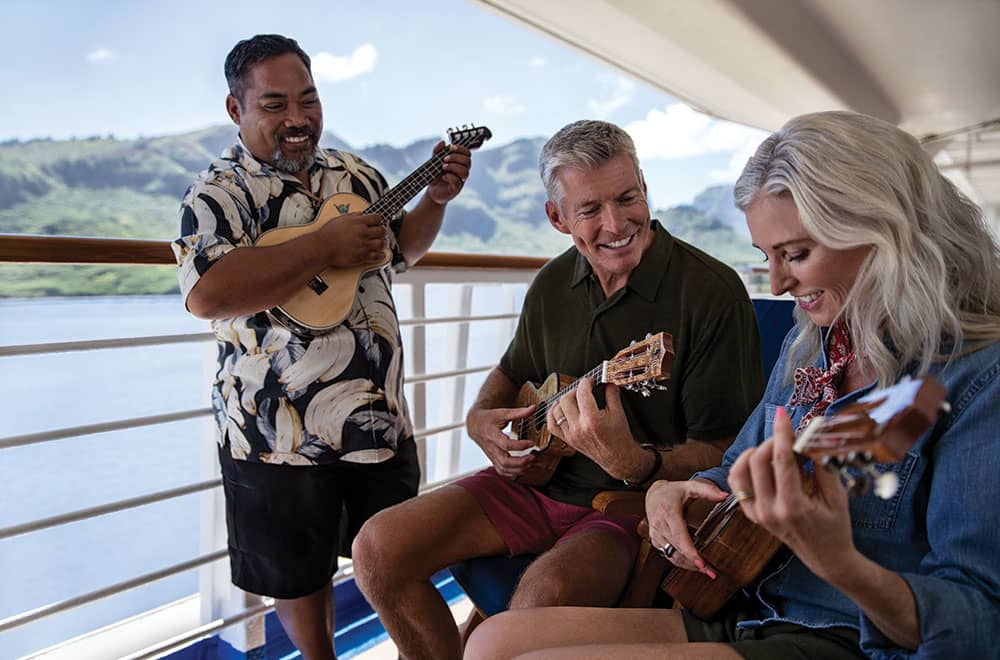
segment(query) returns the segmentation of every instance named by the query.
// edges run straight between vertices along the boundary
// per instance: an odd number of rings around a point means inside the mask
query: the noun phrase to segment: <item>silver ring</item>
[[[672,544],[668,543],[667,544],[658,549],[660,554],[665,558],[669,559],[676,553],[676,548]]]
[[[566,422],[566,417],[564,416],[562,417],[561,417],[555,422],[557,426],[561,426],[562,424]]]

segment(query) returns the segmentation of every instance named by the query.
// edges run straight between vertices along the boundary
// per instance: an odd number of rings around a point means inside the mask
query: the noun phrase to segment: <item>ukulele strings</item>
[[[365,213],[377,213],[383,217],[383,221],[387,222],[389,217],[393,215],[410,199],[441,173],[443,169],[443,161],[449,152],[447,148],[435,154],[421,166],[388,191],[374,203],[366,209]],[[476,137],[474,134],[456,139],[452,144],[463,146],[474,142]]]
[[[557,403],[562,396],[576,389],[581,380],[588,377],[593,377],[595,380],[595,384],[600,384],[605,381],[598,381],[597,377],[603,372],[604,363],[602,365],[595,367],[586,374],[561,390],[541,403],[536,411],[531,417],[526,419],[522,418],[519,424],[519,437],[523,437],[523,431],[525,424],[530,422],[536,429],[543,422],[546,417],[548,410]],[[624,363],[635,358],[633,356],[614,359],[607,361],[607,365],[611,367],[620,363]]]
[[[837,430],[837,426],[870,419],[866,413],[839,413],[833,418],[823,418],[820,426],[811,436],[805,447],[800,451],[804,453],[807,449],[838,447],[844,443],[823,442],[832,438],[844,440],[863,439],[869,435],[866,429],[855,431]]]

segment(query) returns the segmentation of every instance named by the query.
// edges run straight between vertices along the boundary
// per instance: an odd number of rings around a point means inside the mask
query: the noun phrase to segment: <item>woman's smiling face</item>
[[[840,312],[863,264],[872,248],[866,247],[838,250],[827,247],[814,240],[803,228],[797,209],[790,195],[786,194],[776,196],[760,194],[746,210],[746,218],[754,246],[763,252],[768,262],[771,290],[774,295],[788,293],[795,297],[798,306],[808,313],[812,321],[819,326],[830,326]]]

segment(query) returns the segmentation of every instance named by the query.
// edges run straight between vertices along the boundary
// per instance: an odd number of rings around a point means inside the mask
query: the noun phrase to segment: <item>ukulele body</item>
[[[380,263],[351,268],[327,268],[302,287],[287,300],[269,311],[281,323],[301,335],[312,336],[322,335],[336,327],[347,317],[353,304],[361,277],[366,273],[383,267],[392,259],[392,251],[387,248]],[[340,216],[350,213],[361,213],[371,206],[370,202],[353,193],[338,193],[325,200],[313,221],[305,225],[280,227],[264,232],[255,243],[254,247],[274,246],[317,231],[328,223],[337,221]]]
[[[703,559],[716,570],[717,580],[712,580],[703,574],[674,567],[668,573],[661,587],[686,609],[702,619],[711,619],[739,589],[755,580],[781,546],[778,539],[746,518],[734,497],[731,496],[714,507],[693,535],[696,548]]]
[[[533,441],[537,450],[532,465],[515,480],[525,485],[534,486],[543,485],[549,481],[562,457],[573,455],[577,452],[561,439],[549,433],[544,415],[537,418],[532,414],[521,427],[516,420],[513,429],[519,439]],[[575,379],[561,374],[552,374],[537,388],[531,383],[525,383],[519,391],[515,406],[520,407],[541,404],[572,384]]]

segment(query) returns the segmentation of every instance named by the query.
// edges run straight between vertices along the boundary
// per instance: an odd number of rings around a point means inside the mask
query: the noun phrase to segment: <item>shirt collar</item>
[[[626,286],[640,296],[649,301],[654,301],[661,283],[666,274],[667,269],[675,239],[660,224],[658,220],[653,219],[650,226],[654,232],[654,240],[642,257],[639,264],[629,276]],[[585,257],[577,251],[573,275],[569,288],[574,288],[593,274],[592,267]]]

